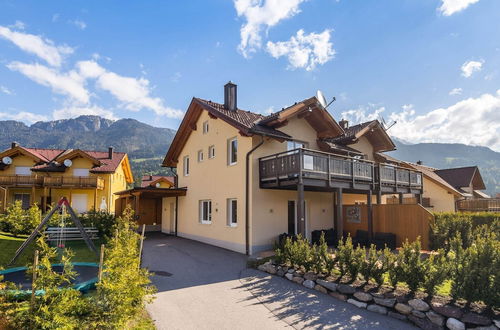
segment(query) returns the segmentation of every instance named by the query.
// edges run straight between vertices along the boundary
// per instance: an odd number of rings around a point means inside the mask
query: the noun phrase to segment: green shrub
[[[135,231],[136,225],[132,218],[132,213],[128,207],[122,217],[117,218],[114,237],[109,241],[102,275],[102,281],[97,284],[97,292],[92,298],[93,311],[90,323],[94,328],[110,329],[123,328],[127,321],[134,317],[144,308],[146,303],[152,300],[150,295],[154,293],[154,287],[150,285],[149,272],[145,269],[139,267],[139,234]]]
[[[500,306],[499,273],[500,275],[500,242],[494,233],[489,233],[484,236],[477,236],[472,244],[469,248],[465,249],[459,244],[454,244],[453,248],[454,260],[451,293],[454,299],[462,298],[469,302],[482,301],[488,305],[494,307]]]
[[[335,265],[335,261],[332,255],[329,250],[326,242],[324,237],[324,233],[321,233],[320,241],[318,245],[314,244],[312,247],[313,269],[315,272],[320,273],[326,272],[328,274],[332,273]]]
[[[407,239],[403,244],[396,258],[396,263],[395,267],[400,281],[404,281],[412,292],[416,292],[417,290],[423,282],[424,278],[424,268],[420,253],[421,249],[420,238],[419,236],[416,241],[409,243]]]
[[[41,221],[41,215],[39,210],[36,204],[32,205],[28,210],[23,210],[21,201],[16,201],[13,203],[8,205],[5,213],[0,215],[0,230],[5,232],[9,232],[15,236],[22,235],[26,235],[31,233]]]
[[[337,254],[338,266],[341,274],[341,278],[348,274],[351,282],[355,281],[362,268],[365,258],[365,250],[359,246],[356,248],[353,247],[352,240],[349,235],[345,240],[346,241],[340,240],[339,242]]]
[[[116,226],[117,219],[114,215],[107,212],[91,210],[85,214],[78,216],[84,227],[95,227],[99,232],[99,236],[107,241],[113,234],[113,230]]]
[[[363,277],[367,283],[372,279],[376,282],[378,286],[382,285],[384,281],[384,274],[389,270],[389,265],[390,257],[388,257],[388,253],[393,254],[387,247],[383,250],[377,250],[375,245],[371,244],[366,257],[362,264],[360,272]]]
[[[442,248],[429,256],[423,263],[424,274],[422,286],[429,296],[434,295],[436,291],[436,287],[440,285],[449,277],[450,273],[450,264],[445,251]]]

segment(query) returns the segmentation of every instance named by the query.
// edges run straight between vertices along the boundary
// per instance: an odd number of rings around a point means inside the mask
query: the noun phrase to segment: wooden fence
[[[492,199],[479,199],[461,200],[457,202],[457,211],[474,212],[478,212],[482,211],[489,212],[500,212],[500,199],[490,198]]]
[[[429,237],[430,225],[434,218],[431,212],[427,210],[419,204],[382,204],[380,205],[373,205],[373,232],[379,232],[392,233],[396,234],[396,246],[400,247],[407,237],[409,241],[414,241],[420,236],[422,245],[422,249],[429,249]],[[358,229],[363,230],[368,230],[368,209],[367,205],[343,205],[344,230],[355,236]],[[359,211],[359,217],[355,214]]]

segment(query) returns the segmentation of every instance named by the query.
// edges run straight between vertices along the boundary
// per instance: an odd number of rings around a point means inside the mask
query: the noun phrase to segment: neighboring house
[[[107,151],[86,151],[78,149],[69,149],[65,150],[53,149],[27,148],[12,142],[11,148],[0,153],[0,186],[3,193],[3,206],[20,199],[24,209],[35,203],[45,210],[62,197],[66,197],[77,212],[85,212],[92,209],[101,210],[115,210],[115,192],[126,189],[127,184],[133,183],[133,179],[128,158],[126,153],[115,152],[111,146]]]
[[[165,188],[170,188],[174,186],[174,177],[165,176],[149,175],[143,175],[142,179],[141,180],[141,187],[146,187]]]
[[[434,172],[456,189],[461,192],[463,196],[467,199],[485,198],[489,198],[491,197],[480,190],[486,190],[486,187],[483,180],[478,167],[476,166],[471,166],[467,167],[442,169],[437,170]]]
[[[177,216],[162,221],[162,230],[243,253],[252,253],[271,248],[280,233],[302,234],[309,238],[313,230],[335,228],[342,235],[347,204],[366,204],[369,232],[373,232],[372,203],[382,203],[386,194],[414,194],[418,200],[422,193],[422,176],[420,172],[406,168],[376,163],[376,154],[394,149],[394,144],[378,120],[350,127],[345,120],[339,125],[314,96],[267,116],[239,109],[237,105],[236,85],[229,83],[224,86],[224,104],[193,98],[162,165],[177,168],[178,186],[183,188],[183,196],[165,198],[163,211]]]

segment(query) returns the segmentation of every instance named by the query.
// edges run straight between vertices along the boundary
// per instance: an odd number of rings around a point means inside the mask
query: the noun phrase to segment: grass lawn
[[[30,244],[25,250],[14,264],[10,266],[7,265],[15,254],[15,252],[27,237],[28,236],[20,235],[19,237],[15,237],[9,233],[0,232],[0,268],[4,268],[24,266],[31,262],[32,262],[36,245],[36,242]],[[66,247],[72,250],[75,254],[71,261],[78,262],[98,262],[98,257],[90,250],[89,250],[84,241],[66,241]],[[97,240],[93,240],[94,244],[99,251],[101,241]]]

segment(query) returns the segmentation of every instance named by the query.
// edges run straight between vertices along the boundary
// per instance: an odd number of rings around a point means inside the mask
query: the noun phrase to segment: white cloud
[[[10,28],[14,28],[20,30],[24,30],[26,28],[26,24],[23,22],[19,20],[16,20],[14,24],[9,26]]]
[[[15,113],[11,112],[7,113],[3,112],[0,112],[0,119],[3,120],[13,120],[20,121],[28,123],[33,123],[39,121],[43,121],[48,119],[47,116],[37,114],[29,112],[21,111],[22,112]]]
[[[461,11],[467,8],[468,6],[473,4],[479,1],[480,0],[442,0],[442,4],[439,8],[439,9],[444,16],[449,16]]]
[[[463,76],[467,78],[471,77],[473,73],[478,72],[482,70],[482,66],[484,63],[483,59],[480,61],[468,61],[464,63],[461,67],[462,75]]]
[[[385,107],[381,106],[378,106],[374,104],[369,104],[368,107],[362,106],[356,109],[352,109],[345,111],[341,113],[342,119],[348,120],[350,122],[354,124],[359,123],[375,120],[380,118],[381,113],[385,111]]]
[[[87,26],[87,25],[84,21],[77,19],[75,20],[71,20],[67,22],[74,25],[79,29],[82,30],[85,30]]]
[[[36,55],[47,62],[50,65],[59,67],[62,63],[65,55],[73,53],[73,49],[70,47],[65,45],[61,46],[55,46],[51,40],[43,38],[39,36],[22,32],[14,31],[8,28],[9,27],[0,26],[0,37],[10,41],[24,51]]]
[[[453,88],[449,93],[449,95],[461,95],[463,90],[462,88]]]
[[[320,33],[316,33],[304,34],[304,30],[300,29],[295,36],[292,36],[289,41],[281,41],[276,43],[269,41],[267,44],[267,50],[274,58],[278,58],[284,56],[288,59],[290,69],[304,68],[308,71],[312,70],[318,65],[322,65],[334,58],[335,52],[333,45],[330,41],[330,30],[326,30]]]
[[[1,92],[8,95],[14,95],[14,92],[6,87],[2,85],[0,85],[0,92]]]
[[[60,109],[54,110],[52,115],[54,120],[73,118],[78,117],[82,115],[93,115],[102,117],[107,119],[114,120],[118,119],[111,110],[104,109],[98,106],[94,105],[95,106],[83,107],[73,106],[67,107]]]
[[[122,76],[107,70],[94,61],[82,61],[77,63],[81,75],[86,78],[92,78],[96,79],[96,85],[99,89],[107,91],[113,95],[117,99],[122,102],[126,109],[133,111],[138,111],[144,108],[153,110],[156,114],[174,118],[181,118],[183,115],[183,111],[164,106],[162,99],[150,96],[151,91],[150,82],[144,78],[135,78]]]
[[[73,71],[66,73],[62,73],[52,68],[38,64],[29,64],[18,62],[10,62],[7,66],[10,70],[19,72],[26,76],[37,83],[51,88],[54,93],[60,94],[68,96],[74,100],[85,104],[89,102],[89,93],[85,87],[85,82],[77,72]]]
[[[388,118],[397,122],[389,131],[390,135],[414,143],[428,142],[457,143],[486,146],[496,151],[500,151],[500,88],[497,92],[492,94],[486,93],[476,98],[471,98],[465,99],[445,108],[441,108],[433,110],[425,114],[417,115],[413,107],[406,107],[400,112],[392,112]],[[365,112],[362,116],[369,116]]]
[[[306,0],[235,0],[234,3],[238,16],[246,18],[246,23],[240,28],[241,41],[238,47],[243,56],[247,58],[258,49],[262,46],[262,39],[261,34],[263,29],[268,29],[274,26],[283,20],[292,17],[300,12],[299,5]]]

